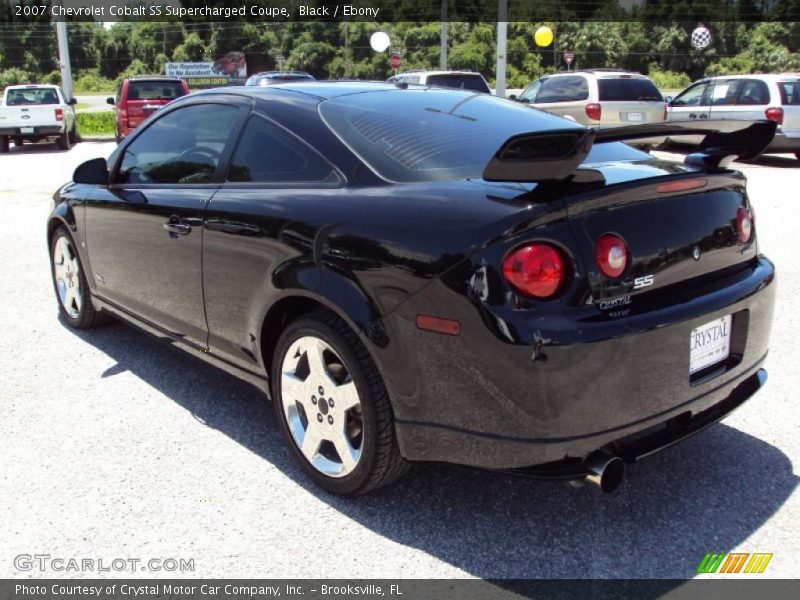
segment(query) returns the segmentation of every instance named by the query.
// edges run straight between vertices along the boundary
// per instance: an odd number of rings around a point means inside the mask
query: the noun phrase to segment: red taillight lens
[[[746,244],[751,238],[753,226],[753,220],[750,211],[743,207],[739,207],[737,214],[737,230],[739,241]]]
[[[55,111],[55,117],[56,121],[63,121],[63,112],[61,108],[56,108]]]
[[[765,110],[765,115],[768,120],[776,122],[778,125],[782,125],[784,116],[783,108],[779,107],[770,107]]]
[[[585,106],[585,111],[588,118],[599,121],[601,118],[602,109],[600,103],[590,103]]]
[[[598,240],[596,244],[595,251],[596,262],[602,273],[608,277],[615,278],[620,276],[626,269],[628,262],[628,249],[623,239],[616,235],[612,234],[604,234]]]
[[[538,298],[547,298],[552,296],[559,290],[565,279],[565,265],[560,253],[552,246],[542,243],[534,243],[517,249],[507,255],[502,264],[503,275],[510,285],[518,292],[523,295]]]
[[[709,181],[706,179],[686,179],[682,180],[672,181],[657,186],[657,192],[662,193],[671,193],[680,191],[684,191],[696,189],[706,186]]]

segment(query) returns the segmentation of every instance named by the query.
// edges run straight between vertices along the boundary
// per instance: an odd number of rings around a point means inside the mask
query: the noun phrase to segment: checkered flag
[[[710,30],[704,26],[699,26],[693,30],[691,34],[691,45],[697,49],[704,49],[710,45],[712,37]]]

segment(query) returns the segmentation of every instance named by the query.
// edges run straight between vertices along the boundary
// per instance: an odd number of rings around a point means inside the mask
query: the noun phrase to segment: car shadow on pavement
[[[602,495],[590,486],[574,488],[562,482],[536,481],[449,465],[417,464],[398,484],[360,498],[342,498],[330,495],[311,484],[292,460],[279,434],[270,405],[260,390],[130,327],[115,323],[106,327],[74,333],[118,362],[102,376],[128,371],[192,413],[200,422],[219,431],[273,465],[308,491],[357,523],[394,542],[422,551],[472,575],[484,578],[690,578],[706,552],[728,552],[746,540],[778,510],[799,484],[787,455],[771,445],[725,424],[718,424],[688,440],[631,467],[621,488],[612,495]],[[770,547],[743,547],[744,552],[771,552]]]

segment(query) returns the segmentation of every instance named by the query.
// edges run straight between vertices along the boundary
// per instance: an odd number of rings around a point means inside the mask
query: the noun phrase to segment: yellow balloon
[[[536,31],[534,37],[535,41],[538,46],[547,46],[551,44],[553,40],[553,32],[549,27],[545,26],[540,26]]]

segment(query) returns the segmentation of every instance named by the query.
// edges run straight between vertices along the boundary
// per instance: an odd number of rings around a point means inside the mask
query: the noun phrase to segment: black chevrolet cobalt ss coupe
[[[363,493],[395,481],[412,461],[443,461],[537,477],[587,479],[609,492],[621,481],[625,464],[670,445],[723,418],[762,387],[776,286],[774,267],[759,251],[743,175],[727,167],[732,159],[756,156],[769,142],[776,126],[770,122],[641,125],[596,131],[509,101],[466,91],[352,82],[318,82],[255,88],[226,88],[188,95],[156,113],[109,156],[82,164],[55,196],[47,228],[54,285],[64,322],[77,329],[99,325],[109,315],[123,319],[262,387],[272,399],[280,428],[297,463],[319,486],[339,494]],[[660,160],[624,144],[626,140],[678,133],[705,134],[701,150],[681,163]]]

